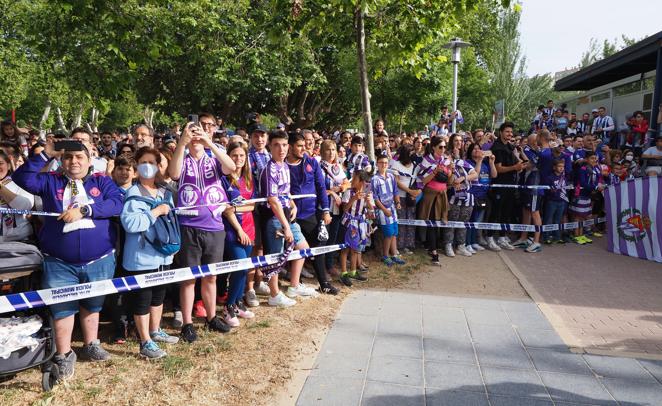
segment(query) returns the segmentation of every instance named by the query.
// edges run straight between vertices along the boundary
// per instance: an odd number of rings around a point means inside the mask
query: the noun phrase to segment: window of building
[[[634,81],[614,88],[614,96],[621,96],[639,92],[641,91],[641,81]]]
[[[645,90],[653,90],[654,88],[655,78],[653,77],[649,78],[647,78],[643,80],[642,81],[642,89]]]
[[[592,96],[591,99],[592,102],[608,99],[610,98],[610,92],[608,91],[606,92],[600,93]]]

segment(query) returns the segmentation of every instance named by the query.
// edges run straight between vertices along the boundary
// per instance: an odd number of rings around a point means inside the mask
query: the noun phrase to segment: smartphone
[[[54,145],[55,150],[58,151],[64,150],[67,151],[83,151],[83,146],[82,142],[78,140],[68,139],[63,139],[55,142]]]
[[[187,118],[187,122],[192,122],[196,125],[199,125],[199,118],[197,114],[189,114]]]
[[[487,151],[483,151],[483,156],[485,157],[489,157],[493,155],[492,151],[488,150]]]

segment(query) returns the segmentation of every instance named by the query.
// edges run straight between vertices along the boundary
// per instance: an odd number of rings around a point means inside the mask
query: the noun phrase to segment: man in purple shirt
[[[168,171],[171,178],[179,182],[178,195],[178,203],[179,207],[202,206],[196,208],[198,216],[180,217],[181,233],[181,247],[178,265],[189,267],[221,262],[223,258],[225,234],[222,218],[222,211],[231,207],[221,205],[228,202],[222,178],[223,174],[231,174],[235,169],[235,165],[228,155],[216,146],[212,141],[212,134],[215,123],[214,115],[203,113],[199,115],[199,126],[192,123],[188,123],[176,148]],[[216,276],[212,275],[201,278],[201,294],[207,315],[206,326],[209,330],[226,333],[231,329],[221,318],[216,316]],[[180,303],[183,316],[182,339],[188,342],[194,342],[198,338],[192,323],[192,312],[195,290],[195,280],[188,280],[180,283]],[[185,156],[185,147],[189,147],[189,153]],[[211,156],[207,155],[206,149],[211,151]]]
[[[43,153],[33,156],[12,175],[14,182],[25,190],[42,198],[44,211],[63,213],[58,217],[43,217],[44,224],[38,236],[44,257],[42,279],[42,287],[51,289],[54,295],[62,287],[112,278],[115,268],[114,250],[116,234],[109,218],[120,214],[122,207],[122,195],[110,177],[92,174],[92,162],[89,150],[82,144],[74,151],[55,151],[53,141],[49,139]],[[106,361],[110,356],[101,346],[97,337],[99,316],[104,300],[104,295],[77,301],[72,301],[49,306],[54,318],[56,354],[54,358],[62,378],[71,378],[74,374],[76,355],[70,348],[75,314],[79,312],[84,343],[80,356],[92,361]],[[43,168],[61,156],[61,172],[42,172]]]
[[[302,233],[299,225],[295,221],[297,214],[297,208],[290,196],[290,169],[285,161],[288,151],[288,136],[286,132],[279,130],[270,134],[269,141],[272,157],[263,170],[260,179],[260,191],[262,196],[267,198],[266,206],[262,206],[262,215],[265,222],[263,240],[265,254],[271,254],[283,252],[285,242],[295,244],[295,249],[305,249],[309,247]],[[292,298],[299,296],[316,296],[315,290],[304,285],[299,280],[304,261],[301,259],[290,262],[290,276],[291,286],[287,289],[287,297],[279,290],[277,273],[269,279],[270,297],[267,303],[272,306],[289,307],[297,303]]]

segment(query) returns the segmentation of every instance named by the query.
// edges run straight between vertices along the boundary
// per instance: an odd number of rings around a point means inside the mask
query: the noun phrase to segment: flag
[[[612,252],[662,263],[662,196],[660,192],[662,185],[662,177],[647,177],[630,180],[608,187],[605,192],[605,209],[607,217],[608,241],[608,250]]]

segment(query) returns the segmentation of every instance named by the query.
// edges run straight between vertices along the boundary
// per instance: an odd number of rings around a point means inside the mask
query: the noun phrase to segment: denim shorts
[[[42,284],[43,288],[57,288],[84,283],[112,279],[115,271],[115,257],[113,252],[104,257],[86,264],[80,265],[72,265],[54,257],[46,256],[43,265]],[[79,310],[79,305],[92,313],[99,312],[102,308],[105,298],[103,295],[90,298],[51,305],[50,309],[55,319],[61,319],[76,314]]]
[[[264,250],[265,255],[283,252],[284,246],[284,237],[276,237],[276,231],[282,229],[282,225],[278,219],[275,216],[267,220],[265,227],[265,235],[262,236],[263,240]],[[298,223],[293,223],[289,225],[294,238],[295,245],[305,240]]]

